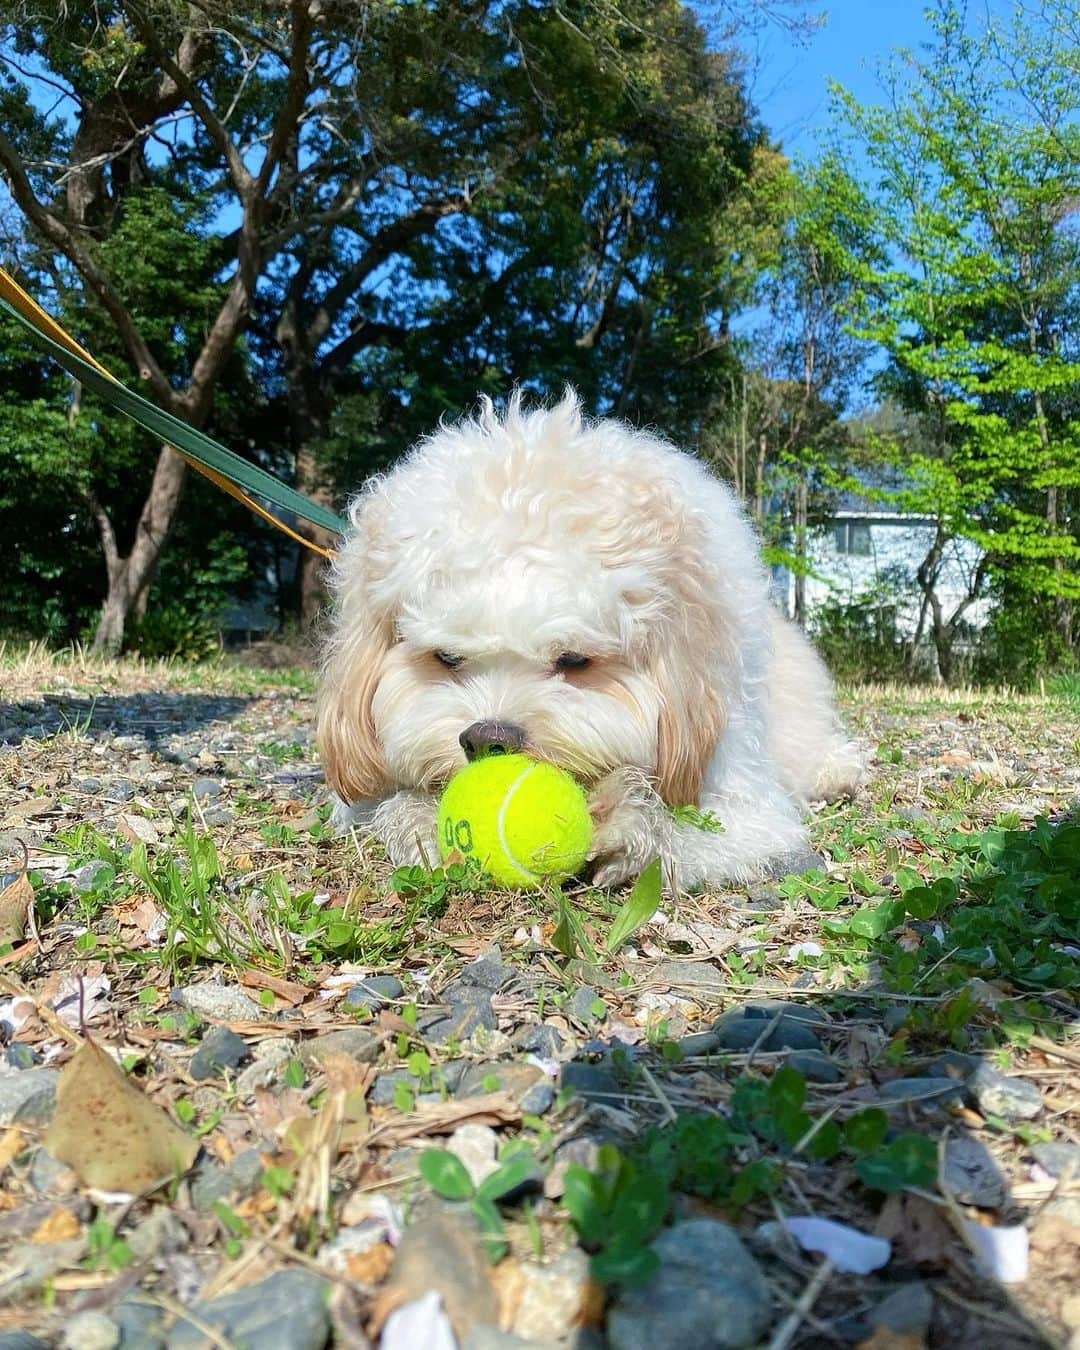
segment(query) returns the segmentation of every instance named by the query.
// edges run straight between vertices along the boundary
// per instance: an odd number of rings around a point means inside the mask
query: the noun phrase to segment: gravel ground
[[[873,689],[851,693],[847,711],[873,758],[873,780],[856,802],[818,811],[806,873],[735,892],[670,897],[610,955],[604,943],[625,897],[569,885],[563,897],[502,893],[455,874],[392,873],[365,840],[332,838],[312,738],[312,679],[304,672],[82,664],[30,655],[0,666],[0,1002],[0,1347],[452,1347],[868,1347],[1080,1346],[1080,1054],[1074,973],[1080,854],[1068,813],[1080,795],[1080,708],[1064,698]]]

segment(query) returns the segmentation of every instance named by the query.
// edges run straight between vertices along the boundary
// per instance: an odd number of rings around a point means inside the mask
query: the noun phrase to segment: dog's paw
[[[437,801],[433,796],[417,792],[399,792],[379,803],[366,823],[372,835],[382,843],[388,860],[395,866],[437,866],[439,861],[437,825]]]
[[[593,883],[605,888],[618,886],[636,876],[655,858],[666,854],[669,815],[646,775],[637,770],[623,768],[598,783],[590,795],[589,806],[594,823],[594,834],[589,858],[594,862]]]

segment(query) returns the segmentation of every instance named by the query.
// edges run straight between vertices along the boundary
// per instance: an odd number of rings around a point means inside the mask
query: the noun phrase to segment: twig
[[[1046,1054],[1060,1059],[1072,1065],[1080,1066],[1080,1051],[1070,1049],[1038,1036],[1030,1036],[1027,1042],[1029,1046]]]
[[[170,1296],[162,1292],[156,1292],[151,1299],[176,1318],[189,1324],[202,1334],[218,1350],[236,1350],[236,1346],[218,1330],[203,1320]]]
[[[820,1265],[796,1302],[791,1312],[777,1330],[768,1344],[767,1350],[786,1350],[796,1335],[805,1315],[809,1313],[834,1269],[832,1261],[826,1257]]]
[[[678,1118],[677,1113],[674,1109],[669,1098],[647,1065],[641,1064],[641,1074],[653,1092],[669,1121],[674,1123]]]

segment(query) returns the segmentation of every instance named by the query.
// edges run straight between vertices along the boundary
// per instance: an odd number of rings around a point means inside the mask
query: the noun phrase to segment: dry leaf
[[[871,1336],[858,1344],[857,1350],[926,1350],[926,1344],[923,1334],[917,1331],[901,1333],[894,1331],[890,1328],[882,1326],[877,1328]]]
[[[46,1244],[78,1237],[81,1233],[81,1225],[71,1210],[63,1206],[56,1206],[30,1236],[29,1242],[36,1245]]]
[[[508,1092],[495,1092],[455,1101],[427,1103],[419,1104],[413,1112],[406,1116],[397,1116],[372,1131],[371,1142],[377,1138],[381,1147],[392,1147],[417,1136],[450,1133],[459,1125],[467,1121],[480,1124],[496,1125],[517,1123],[521,1117],[521,1112],[513,1097]]]
[[[7,1129],[0,1138],[0,1170],[7,1167],[27,1145],[28,1141],[22,1127],[14,1126]]]
[[[393,1260],[393,1248],[386,1242],[375,1245],[361,1252],[352,1253],[346,1258],[345,1269],[349,1278],[359,1283],[370,1285],[381,1284],[390,1270]]]
[[[24,870],[16,878],[0,891],[0,944],[9,944],[14,945],[22,941],[26,931],[28,914],[34,899],[33,890]]]
[[[952,1227],[939,1208],[927,1200],[911,1193],[896,1193],[887,1197],[874,1226],[874,1233],[892,1241],[897,1261],[913,1264],[923,1269],[943,1269],[950,1256],[958,1253],[958,1239]]]
[[[145,1192],[191,1167],[199,1150],[199,1143],[179,1128],[160,1107],[148,1099],[104,1050],[89,1037],[64,1067],[58,1080],[56,1112],[43,1141],[47,1152],[72,1167],[84,1185],[105,1191],[135,1193]]]
[[[286,980],[267,972],[256,970],[248,970],[239,975],[239,983],[245,987],[270,990],[279,999],[291,1007],[298,1005],[315,992],[308,986]]]

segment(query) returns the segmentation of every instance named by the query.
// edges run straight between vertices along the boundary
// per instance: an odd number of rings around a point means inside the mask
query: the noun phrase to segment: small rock
[[[925,1075],[935,1077],[948,1077],[966,1080],[978,1069],[982,1061],[976,1056],[950,1050],[939,1055],[926,1066]]]
[[[48,1350],[46,1342],[27,1332],[22,1331],[0,1332],[0,1350]]]
[[[488,998],[484,1003],[454,1005],[448,1013],[439,1012],[429,1020],[423,1018],[421,1027],[424,1037],[433,1044],[440,1045],[468,1040],[476,1031],[484,1029],[493,1031],[497,1029],[497,1019]]]
[[[70,1193],[76,1183],[75,1175],[72,1169],[39,1146],[35,1151],[30,1164],[29,1181],[34,1190],[43,1195]]]
[[[120,1350],[163,1350],[166,1343],[165,1321],[167,1316],[160,1306],[141,1301],[137,1295],[132,1295],[116,1305],[113,1310],[113,1317],[121,1332]]]
[[[496,1153],[498,1145],[498,1137],[492,1127],[468,1123],[457,1128],[446,1141],[446,1148],[462,1162],[475,1185],[479,1185],[483,1180],[497,1169]]]
[[[0,1077],[0,1126],[6,1127],[15,1123],[26,1124],[44,1124],[50,1119],[55,1106],[56,1086],[59,1071],[49,1068],[32,1068],[19,1071],[13,1071]]]
[[[120,1344],[121,1336],[120,1329],[112,1319],[99,1311],[88,1310],[69,1315],[65,1323],[61,1346],[65,1350],[113,1350]]]
[[[898,1287],[879,1303],[869,1315],[868,1321],[872,1327],[882,1327],[900,1335],[920,1336],[928,1330],[933,1310],[933,1296],[928,1286],[920,1281],[914,1281]]]
[[[751,1008],[739,1008],[723,1015],[714,1027],[720,1048],[732,1051],[748,1051],[756,1045],[759,1050],[771,1052],[787,1049],[794,1050],[821,1050],[820,1040],[805,1022],[783,1014],[767,1034],[769,1024],[775,1013],[767,1019]]]
[[[524,1115],[541,1116],[552,1106],[555,1098],[555,1090],[551,1083],[545,1080],[537,1082],[519,1097],[518,1104],[521,1111]]]
[[[479,1324],[471,1327],[460,1345],[460,1350],[570,1350],[565,1344],[537,1341],[531,1338],[527,1339],[489,1324]],[[576,1343],[571,1349],[577,1350]]]
[[[996,1210],[1004,1204],[1008,1191],[1007,1182],[995,1158],[979,1140],[969,1136],[955,1136],[948,1139],[945,1149],[944,1181],[949,1190],[960,1203]]]
[[[610,1350],[654,1350],[660,1346],[684,1346],[699,1350],[738,1350],[756,1344],[772,1319],[772,1305],[768,1286],[759,1267],[734,1230],[720,1221],[700,1219],[676,1224],[656,1238],[654,1246],[662,1265],[647,1282],[622,1289],[608,1317],[607,1332]]]
[[[560,1078],[561,1088],[572,1089],[577,1096],[605,1105],[619,1107],[623,1101],[623,1091],[614,1076],[607,1069],[588,1063],[576,1061],[565,1064],[562,1068]]]
[[[121,778],[111,781],[106,790],[107,800],[120,802],[131,800],[136,794],[136,786],[128,779]]]
[[[189,1075],[197,1080],[224,1076],[223,1071],[236,1069],[251,1057],[251,1050],[241,1038],[225,1026],[215,1026],[208,1031],[189,1063]]]
[[[14,1300],[37,1291],[57,1273],[78,1263],[86,1253],[86,1238],[78,1237],[51,1243],[24,1243],[9,1254],[0,1268],[0,1280],[6,1300]]]
[[[135,1226],[127,1238],[128,1243],[135,1258],[140,1261],[148,1261],[185,1249],[190,1241],[187,1228],[170,1209],[160,1206]]]
[[[23,1070],[33,1068],[40,1060],[38,1053],[30,1046],[20,1042],[11,1042],[5,1049],[5,1059],[14,1069]]]
[[[261,1179],[264,1165],[260,1150],[253,1147],[241,1151],[224,1167],[207,1163],[199,1167],[191,1183],[192,1202],[196,1209],[209,1210],[218,1200],[227,1200],[230,1196],[245,1195],[251,1192]]]
[[[878,1096],[882,1102],[903,1103],[908,1102],[928,1108],[938,1108],[950,1102],[960,1100],[963,1094],[963,1084],[950,1078],[911,1077],[898,1079],[878,1086]]]
[[[792,1051],[787,1057],[786,1064],[800,1073],[810,1082],[830,1084],[840,1082],[843,1077],[842,1071],[835,1061],[823,1052],[815,1050]]]
[[[92,795],[99,793],[102,788],[101,780],[96,777],[90,776],[77,781],[77,791]]]
[[[172,1001],[198,1015],[225,1022],[254,1020],[265,1016],[264,1010],[238,988],[216,982],[205,982],[198,984],[173,989],[169,995]]]
[[[480,1095],[491,1090],[505,1091],[518,1098],[544,1078],[543,1071],[535,1065],[518,1062],[482,1062],[468,1066],[455,1091],[455,1096],[464,1097]]]
[[[593,1004],[597,1002],[599,996],[596,989],[588,986],[581,986],[574,993],[571,998],[563,1004],[562,1011],[568,1016],[580,1022],[587,1023],[594,1023],[597,1019],[597,1015],[593,1010]]]
[[[704,991],[722,993],[727,983],[723,974],[709,962],[695,961],[662,961],[649,972],[648,979],[649,983],[700,993]]]
[[[522,1285],[511,1328],[517,1335],[535,1340],[558,1340],[569,1335],[577,1322],[588,1293],[589,1279],[589,1259],[579,1247],[572,1247],[549,1264],[541,1266],[530,1262],[521,1264]]]
[[[968,1080],[968,1091],[983,1114],[1000,1116],[1008,1120],[1019,1119],[1032,1119],[1041,1113],[1043,1105],[1041,1093],[1037,1085],[1026,1080],[1005,1075],[983,1062]]]
[[[233,808],[226,806],[214,806],[203,811],[203,821],[208,826],[219,827],[233,823],[237,817],[237,813]]]
[[[466,966],[460,971],[454,983],[458,985],[470,985],[484,989],[492,993],[497,992],[506,986],[514,977],[515,971],[502,963],[497,953],[489,953]]]
[[[327,1306],[329,1287],[326,1282],[307,1270],[287,1269],[275,1273],[255,1284],[212,1300],[195,1302],[189,1309],[192,1314],[221,1333],[232,1344],[243,1345],[249,1350],[322,1350],[328,1340],[330,1328]],[[206,1343],[205,1335],[188,1321],[178,1321],[167,1337],[167,1350],[200,1350]]]
[[[461,1339],[477,1323],[493,1324],[498,1322],[498,1304],[489,1273],[489,1264],[472,1227],[461,1217],[438,1211],[412,1224],[402,1236],[385,1290],[398,1302],[408,1302],[434,1289],[440,1294],[445,1311],[457,1337]]]
[[[545,1059],[556,1059],[564,1043],[563,1036],[557,1028],[545,1021],[522,1029],[511,1038],[516,1049],[530,1053],[534,1053]]]
[[[1031,1152],[1037,1162],[1046,1172],[1055,1177],[1060,1177],[1070,1174],[1075,1179],[1080,1179],[1080,1145],[1062,1141],[1050,1141],[1031,1145]]]
[[[379,1055],[382,1044],[381,1038],[374,1032],[364,1027],[357,1026],[327,1032],[301,1044],[298,1056],[304,1064],[317,1064],[325,1055],[347,1055],[362,1063],[372,1063]]]
[[[99,886],[111,883],[115,876],[115,869],[108,863],[103,860],[95,860],[82,865],[73,872],[71,880],[72,889],[81,894],[87,894],[96,890]]]
[[[365,1007],[374,1012],[379,1010],[388,1002],[402,997],[404,990],[403,982],[392,976],[383,975],[369,977],[349,988],[341,1002],[340,1007],[348,1009]]]
[[[219,781],[203,777],[195,780],[191,788],[194,798],[199,801],[206,801],[220,796],[223,790],[223,785]]]

